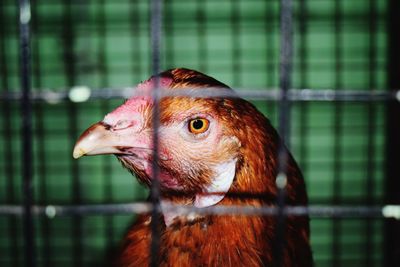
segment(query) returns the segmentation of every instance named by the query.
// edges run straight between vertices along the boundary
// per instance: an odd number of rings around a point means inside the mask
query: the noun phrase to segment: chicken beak
[[[118,147],[123,144],[118,144],[120,140],[119,136],[114,134],[110,129],[110,126],[103,122],[99,122],[94,124],[82,133],[75,145],[73,152],[73,158],[77,159],[85,155],[113,154],[122,153]]]

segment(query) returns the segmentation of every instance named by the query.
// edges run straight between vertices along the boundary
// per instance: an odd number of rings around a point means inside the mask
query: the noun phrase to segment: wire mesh
[[[160,172],[158,164],[159,160],[159,142],[160,114],[161,111],[159,94],[160,88],[160,77],[156,76],[154,84],[154,88],[152,88],[152,98],[153,102],[152,119],[152,124],[154,129],[152,139],[153,145],[152,182],[150,196],[152,204],[151,219],[151,231],[150,260],[150,266],[157,267],[159,264],[160,236],[161,238],[160,227],[161,223],[160,218],[161,209],[160,208],[161,197],[160,192],[160,182],[159,180]],[[151,5],[151,33],[152,55],[152,72],[156,74],[160,72],[161,43],[162,23],[162,0],[152,0]]]
[[[27,93],[30,86],[28,68],[19,74],[11,60],[19,55],[12,45],[19,41],[26,50],[28,43],[27,35],[17,36],[11,22],[17,7],[9,1],[0,6],[0,48],[2,127],[2,186],[0,211],[3,236],[1,243],[1,266],[51,266],[56,263],[68,266],[86,266],[96,261],[92,256],[96,250],[112,248],[129,219],[110,215],[148,212],[153,206],[148,203],[88,205],[92,203],[132,202],[132,194],[144,195],[141,189],[132,185],[109,158],[82,163],[75,162],[69,155],[77,134],[97,116],[105,114],[115,104],[132,93],[130,86],[165,67],[184,65],[210,74],[217,73],[219,79],[229,81],[237,88],[238,96],[250,99],[278,125],[281,133],[299,160],[309,188],[311,205],[307,207],[291,207],[280,205],[276,208],[232,207],[214,207],[195,211],[215,214],[234,213],[279,215],[294,214],[309,214],[316,219],[312,224],[314,256],[318,266],[390,266],[397,262],[395,256],[385,256],[381,244],[388,241],[383,239],[383,218],[399,218],[399,206],[386,206],[382,203],[398,203],[398,198],[386,198],[385,181],[397,176],[391,171],[385,179],[383,163],[391,165],[392,160],[384,157],[384,144],[397,139],[385,140],[386,114],[394,121],[398,112],[399,84],[393,83],[387,91],[386,71],[386,46],[385,15],[390,10],[385,1],[324,1],[318,2],[310,0],[293,1],[294,26],[292,42],[290,21],[292,12],[284,7],[292,1],[284,0],[281,7],[277,1],[176,1],[165,1],[163,35],[161,31],[161,1],[153,1],[156,13],[146,1],[84,2],[65,1],[61,3],[49,1],[32,1],[32,63],[26,62],[21,67],[32,65],[33,94]],[[283,37],[280,45],[289,45],[284,52],[293,49],[293,71],[283,67],[278,74],[279,50],[279,36]],[[17,150],[21,144],[15,136],[21,120],[16,114],[18,101],[25,101],[24,130],[20,138],[26,142],[23,150]],[[91,88],[83,103],[75,102],[73,93],[86,92]],[[25,16],[27,1],[21,1],[21,18]],[[25,216],[24,233],[19,226],[21,214]],[[390,241],[394,227],[384,226]],[[30,60],[27,52],[22,49],[21,60]],[[288,27],[278,31],[279,14],[283,15],[280,25]],[[60,228],[69,234],[59,240]],[[97,177],[103,181],[87,181],[88,176]],[[33,173],[33,194],[30,188],[30,177]],[[387,114],[384,108],[388,103],[392,108]],[[104,216],[91,221],[87,216]],[[62,257],[63,248],[71,258]],[[24,261],[21,252],[22,243],[25,248]],[[187,213],[186,207],[173,207]],[[33,116],[32,132],[28,119]],[[37,220],[29,215],[44,215]],[[19,190],[23,185],[26,190],[23,195]],[[151,50],[146,43],[153,39]],[[291,117],[290,124],[285,118],[282,114]],[[25,156],[21,163],[16,156]],[[95,240],[88,246],[89,238]],[[384,250],[392,250],[387,244]],[[391,188],[392,195],[398,192]],[[157,243],[152,248],[157,251]]]
[[[21,61],[20,66],[21,70],[20,72],[22,91],[21,105],[22,125],[22,148],[24,152],[21,159],[24,163],[22,172],[23,182],[22,190],[24,198],[23,203],[24,211],[23,216],[23,231],[25,239],[25,245],[24,254],[27,266],[36,266],[35,261],[34,236],[33,223],[31,207],[33,203],[33,199],[32,180],[33,176],[32,159],[32,129],[31,125],[32,121],[32,105],[30,99],[30,92],[31,88],[30,79],[30,34],[30,23],[31,13],[29,1],[21,0],[19,3],[19,32]]]

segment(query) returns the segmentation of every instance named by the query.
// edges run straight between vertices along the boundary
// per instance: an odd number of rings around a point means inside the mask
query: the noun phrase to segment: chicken
[[[213,97],[165,96],[160,100],[159,154],[158,158],[160,189],[162,201],[170,201],[174,203],[201,208],[217,205],[250,205],[255,207],[276,205],[277,188],[276,184],[278,147],[280,142],[279,136],[268,120],[250,103],[238,97]],[[277,253],[275,243],[277,220],[275,216],[181,214],[163,210],[159,256],[159,266],[276,266]],[[84,155],[115,154],[121,163],[143,183],[150,186],[152,182],[152,114],[153,102],[151,96],[155,81],[154,76],[137,86],[135,95],[84,132],[77,142],[73,152],[74,159]],[[288,216],[285,221],[282,266],[312,266],[312,255],[309,242],[309,218],[305,216]],[[150,260],[151,216],[145,213],[139,217],[126,236],[123,250],[118,260],[118,266],[148,266]],[[180,68],[158,73],[159,86],[169,91],[185,88],[194,92],[207,88],[232,92],[228,86],[212,78],[194,70]],[[302,175],[292,156],[288,152],[287,169],[286,200],[287,205],[307,205],[308,200]]]

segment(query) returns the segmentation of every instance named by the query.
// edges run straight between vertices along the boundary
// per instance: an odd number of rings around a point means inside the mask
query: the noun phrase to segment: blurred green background
[[[32,0],[32,35],[31,43],[32,65],[32,85],[34,91],[47,90],[64,91],[76,85],[85,85],[93,89],[131,87],[151,76],[150,19],[149,0],[82,1]],[[185,67],[202,71],[233,87],[241,89],[274,89],[279,87],[279,0],[168,0],[164,4],[162,51],[162,69]],[[290,147],[304,173],[311,204],[360,205],[383,203],[383,174],[385,135],[385,104],[378,102],[299,102],[292,105],[292,114]],[[385,19],[387,11],[386,0],[368,1],[294,0],[294,49],[293,88],[345,90],[382,90],[386,89],[387,33]],[[36,204],[82,204],[131,202],[145,199],[147,193],[113,156],[87,157],[77,161],[72,159],[72,149],[78,135],[92,123],[101,120],[106,113],[124,100],[92,100],[84,103],[74,103],[67,101],[42,101],[34,103],[33,126],[34,154],[34,198]],[[52,219],[35,217],[35,231],[37,266],[101,266],[118,243],[134,216],[109,216],[59,217]],[[311,222],[312,242],[316,266],[383,266],[383,222],[378,219],[347,219],[313,218]],[[21,118],[19,102],[1,100],[0,106],[0,204],[20,204],[22,199],[21,191]],[[16,1],[2,0],[0,7],[0,93],[20,91],[18,21]],[[0,266],[20,266],[24,265],[21,217],[3,215],[0,219]],[[254,101],[256,105],[277,125],[277,104],[270,101]]]

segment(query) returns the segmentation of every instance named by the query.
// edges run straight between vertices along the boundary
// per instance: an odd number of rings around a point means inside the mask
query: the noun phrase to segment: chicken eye
[[[191,119],[189,122],[188,127],[190,132],[196,134],[204,133],[209,127],[209,122],[207,119],[201,118],[197,118],[195,119]]]

